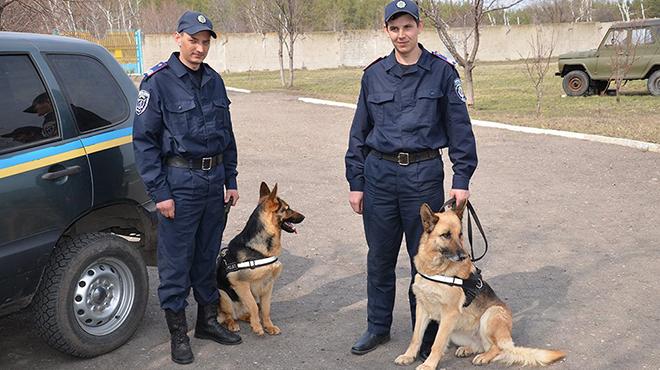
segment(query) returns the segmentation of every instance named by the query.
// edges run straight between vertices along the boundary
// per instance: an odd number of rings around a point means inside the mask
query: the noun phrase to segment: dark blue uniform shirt
[[[422,52],[417,64],[403,70],[397,62],[394,51],[387,57],[376,62],[366,69],[362,77],[360,94],[350,133],[348,150],[346,154],[346,176],[352,191],[363,191],[364,185],[363,167],[365,159],[371,148],[383,153],[416,152],[447,147],[454,171],[452,189],[468,189],[470,179],[477,165],[476,145],[459,77],[453,65],[444,59],[429,52],[420,45]]]
[[[141,84],[133,135],[134,149],[140,153],[136,158],[139,171],[152,198],[157,202],[172,198],[166,179],[165,159],[172,156],[178,156],[188,159],[198,159],[222,154],[226,189],[237,189],[237,152],[229,110],[230,101],[227,96],[223,80],[210,66],[204,63],[201,86],[195,84],[187,69],[178,58],[178,53],[173,53],[167,62],[157,66],[147,73]]]

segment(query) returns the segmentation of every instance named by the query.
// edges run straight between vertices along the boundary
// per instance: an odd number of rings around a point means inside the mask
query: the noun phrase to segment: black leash
[[[486,254],[488,250],[488,242],[485,235],[483,228],[474,208],[468,199],[466,207],[468,212],[467,224],[468,238],[471,250],[471,261],[474,262],[481,260]],[[476,225],[481,234],[484,241],[485,247],[483,254],[479,258],[474,258],[473,235],[472,220],[472,216]],[[456,208],[456,202],[455,198],[450,198],[442,207],[443,211],[445,207],[450,206],[455,210]]]
[[[230,198],[229,202],[225,203],[224,206],[224,221],[223,230],[225,230],[227,224],[228,218],[229,213],[232,206],[232,199]]]

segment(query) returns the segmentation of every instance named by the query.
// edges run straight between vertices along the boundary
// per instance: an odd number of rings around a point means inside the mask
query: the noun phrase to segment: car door
[[[625,55],[628,43],[628,29],[610,29],[604,38],[598,50],[596,68],[592,75],[592,79],[599,79],[604,80],[613,78],[617,65],[621,66],[625,60]]]
[[[651,26],[643,27],[631,29],[631,36],[632,44],[631,53],[633,60],[632,65],[626,77],[629,78],[643,78],[650,67],[650,64],[657,54],[658,44],[657,36]]]
[[[0,53],[0,90],[3,94],[0,103],[0,198],[0,313],[13,310],[25,305],[36,288],[46,261],[59,236],[72,221],[92,205],[92,185],[88,161],[81,142],[70,127],[72,120],[70,110],[62,109],[64,100],[60,90],[42,57],[35,52]]]

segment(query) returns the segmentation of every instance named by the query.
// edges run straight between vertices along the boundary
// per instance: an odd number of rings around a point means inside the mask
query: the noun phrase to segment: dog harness
[[[242,262],[233,262],[229,263],[223,255],[221,258],[221,263],[223,263],[227,272],[233,272],[245,269],[253,269],[264,266],[272,264],[278,261],[278,257],[274,256],[260,259],[253,260],[249,260]]]
[[[476,272],[471,274],[467,279],[462,279],[457,277],[453,277],[442,275],[426,275],[418,271],[417,273],[424,278],[431,281],[448,285],[461,287],[465,295],[465,300],[463,307],[468,307],[480,292],[484,286],[480,269],[476,268]]]

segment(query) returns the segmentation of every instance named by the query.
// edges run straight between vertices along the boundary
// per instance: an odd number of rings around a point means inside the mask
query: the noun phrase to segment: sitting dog
[[[463,247],[462,236],[462,210],[448,209],[435,214],[427,204],[422,204],[420,211],[423,227],[418,253],[413,260],[418,272],[414,280],[413,291],[417,300],[416,321],[411,342],[405,353],[395,358],[395,363],[401,365],[411,364],[418,354],[424,332],[430,320],[439,321],[439,328],[429,356],[424,363],[417,367],[417,370],[432,370],[436,368],[449,341],[459,346],[455,353],[456,357],[466,357],[476,354],[472,362],[476,365],[488,364],[493,361],[508,365],[524,365],[544,366],[564,358],[565,354],[561,351],[515,347],[511,337],[512,315],[510,309],[495,294],[489,285],[481,279],[480,271],[475,267]]]
[[[260,336],[264,335],[264,331],[271,335],[277,335],[282,331],[271,322],[270,313],[273,285],[282,270],[282,264],[276,259],[281,253],[281,231],[292,233],[296,232],[294,225],[303,221],[304,215],[291,209],[287,203],[277,196],[277,183],[271,191],[263,181],[260,188],[260,198],[257,206],[249,218],[245,228],[229,243],[228,248],[222,251],[218,261],[217,280],[220,291],[220,299],[218,321],[234,333],[240,330],[237,319],[249,322],[253,331]],[[259,315],[260,308],[263,325]]]

